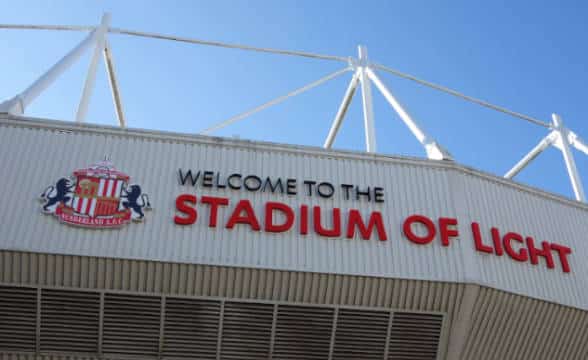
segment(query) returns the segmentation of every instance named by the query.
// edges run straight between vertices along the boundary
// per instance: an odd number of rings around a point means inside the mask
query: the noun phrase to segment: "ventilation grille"
[[[387,312],[363,311],[348,309],[340,309],[337,318],[337,325],[335,336],[334,359],[378,359],[380,360],[384,358],[387,336],[391,314]]]
[[[0,350],[9,351],[35,351],[36,343],[36,324],[37,302],[37,289],[9,287],[0,287]]]
[[[388,359],[425,360],[431,359],[432,360],[436,359],[443,319],[443,315],[400,312],[396,312],[393,316],[393,320],[390,339]]]
[[[165,311],[165,323],[163,356],[167,358],[177,357],[175,358],[193,357],[197,353],[199,359],[216,359],[219,326],[220,308],[220,303],[217,301],[166,298]]]
[[[150,356],[157,356],[159,352],[160,324],[161,312],[161,299],[158,297],[134,296],[107,294],[105,297],[104,309],[103,352],[107,354],[120,354]]]
[[[273,359],[326,359],[329,355],[332,329],[333,327],[334,309],[329,308],[294,306],[279,306],[275,338],[274,353]]]
[[[224,309],[222,340],[222,359],[269,359],[273,318],[274,306],[270,304],[246,303],[240,303],[226,302]]]
[[[398,312],[319,306],[290,305],[270,303],[149,296],[104,293],[102,304],[100,292],[89,292],[43,289],[40,294],[36,288],[0,287],[0,354],[29,353],[70,355],[118,359],[221,359],[225,360],[250,359],[341,359],[436,360],[443,322],[443,314]]]
[[[100,309],[100,297],[99,293],[53,290],[43,290],[41,296],[41,336],[40,345],[41,351],[83,352],[96,353],[98,349],[98,336]]]

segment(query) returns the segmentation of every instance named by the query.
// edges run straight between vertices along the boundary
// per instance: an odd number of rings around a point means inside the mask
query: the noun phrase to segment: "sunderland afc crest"
[[[109,161],[103,161],[84,169],[75,170],[72,177],[59,179],[55,184],[47,187],[40,197],[42,204],[42,211],[47,214],[55,214],[61,221],[72,225],[95,228],[109,228],[122,226],[132,221],[141,222],[144,217],[144,211],[151,208],[148,196],[142,192],[141,186],[134,184],[129,184],[130,177],[126,174],[115,169]]]

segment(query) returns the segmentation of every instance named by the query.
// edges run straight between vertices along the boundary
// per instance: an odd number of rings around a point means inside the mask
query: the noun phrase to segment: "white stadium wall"
[[[2,195],[0,249],[32,252],[229,266],[451,282],[473,283],[582,309],[588,310],[588,209],[586,205],[449,162],[414,159],[216,138],[113,128],[49,121],[16,119],[5,115],[0,121],[0,165],[3,187]],[[58,180],[103,159],[105,155],[148,195],[153,210],[145,212],[145,220],[112,229],[90,229],[63,224],[57,216],[42,213],[38,195]],[[255,175],[263,180],[269,177],[274,185],[278,178],[282,179],[284,192],[234,190],[215,186],[217,172],[222,185],[229,174]],[[387,239],[373,227],[368,240],[361,238],[357,224],[352,239],[347,237],[351,209],[357,209],[365,224],[371,215],[380,213]],[[275,210],[276,218],[270,220],[275,232],[266,231],[265,207],[268,202],[282,203],[294,210],[294,223],[283,232],[278,228],[286,219],[283,211]],[[332,227],[332,209],[339,208],[341,212],[341,234],[334,237],[318,235],[312,213],[315,206],[319,206],[325,232]],[[253,230],[243,212],[234,215],[235,206],[244,198],[250,201],[260,225],[260,231]],[[210,206],[201,202],[203,196],[228,199],[229,205],[219,206],[217,224],[210,227]],[[177,201],[182,194],[196,195],[197,220],[192,224],[177,224],[190,215],[180,207],[193,207],[189,201]],[[331,197],[320,197],[314,184],[311,196],[304,181],[327,182],[333,185],[334,193]],[[196,186],[180,184],[179,169],[202,173]],[[363,190],[370,188],[370,201],[363,195],[346,199],[343,183]],[[429,241],[423,224],[429,219],[434,223],[435,236]],[[204,170],[214,172],[211,188],[203,185]],[[287,194],[286,179],[292,179],[290,190],[296,194]],[[473,222],[478,224],[480,238],[476,239]],[[307,222],[303,218],[302,204],[307,206]],[[323,195],[329,195],[329,185],[323,185]],[[231,219],[238,221],[232,228],[226,228]],[[497,245],[493,241],[491,228],[497,235]],[[533,252],[529,240],[539,251]],[[416,221],[411,227],[407,219]]]

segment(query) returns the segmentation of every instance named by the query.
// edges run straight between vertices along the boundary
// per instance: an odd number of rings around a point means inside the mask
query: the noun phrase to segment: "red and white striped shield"
[[[121,196],[129,180],[129,176],[117,170],[108,162],[102,162],[84,169],[75,170],[73,174],[76,179],[76,183],[71,200],[57,207],[55,213],[63,222],[84,227],[105,228],[120,226],[131,222],[131,210],[121,206]]]
[[[87,215],[91,217],[114,215],[118,210],[121,192],[125,184],[125,179],[109,179],[79,175],[75,192],[72,202],[72,207],[76,213],[83,215]]]

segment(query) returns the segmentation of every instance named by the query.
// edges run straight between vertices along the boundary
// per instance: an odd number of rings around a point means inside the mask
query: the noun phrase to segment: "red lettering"
[[[542,250],[535,248],[534,241],[533,237],[526,237],[527,249],[528,247],[531,263],[535,265],[539,264],[538,257],[540,256],[544,257],[547,263],[547,267],[551,269],[554,268],[554,263],[549,243],[545,241],[542,242]]]
[[[253,209],[249,200],[240,200],[237,204],[230,218],[225,227],[231,229],[237,224],[246,224],[250,225],[251,229],[256,231],[260,231],[260,226]],[[242,211],[246,214],[241,215]]]
[[[450,245],[449,241],[451,237],[455,237],[459,236],[458,229],[454,228],[449,228],[449,226],[457,226],[457,219],[453,218],[445,218],[441,217],[439,220],[439,227],[440,235],[442,246],[448,246]]]
[[[411,241],[418,244],[428,244],[434,239],[436,232],[434,223],[428,218],[424,216],[420,215],[410,215],[405,221],[403,225],[403,231],[406,237]],[[421,237],[415,234],[412,230],[412,224],[419,223],[425,226],[427,230],[427,234],[425,236]]]
[[[201,203],[210,205],[209,227],[216,227],[217,221],[218,207],[222,205],[222,206],[226,206],[229,202],[228,198],[224,198],[207,196],[202,196]]]
[[[179,225],[190,225],[195,223],[197,219],[197,212],[195,207],[197,200],[197,196],[190,194],[182,194],[177,197],[176,202],[176,210],[186,215],[185,217],[178,216],[174,216],[174,222]],[[195,206],[190,206],[189,204],[193,204]]]
[[[358,228],[361,236],[364,240],[369,240],[375,226],[380,241],[387,241],[387,235],[384,227],[382,218],[381,213],[376,211],[371,213],[369,219],[367,227],[363,221],[361,215],[359,211],[355,209],[351,209],[349,212],[348,223],[346,237],[349,238],[353,238],[355,234],[355,229]]]
[[[497,256],[502,256],[504,252],[502,247],[500,235],[499,231],[497,228],[493,227],[491,230],[492,237],[494,245],[494,248]]]
[[[471,225],[472,232],[474,240],[476,250],[482,252],[491,254],[494,252],[492,247],[484,244],[482,238],[479,224],[477,222],[473,222]]]
[[[304,205],[303,204],[300,208],[300,234],[303,235],[307,235],[308,233],[308,206]]]
[[[270,232],[284,232],[290,229],[294,222],[294,211],[290,207],[285,204],[277,202],[267,202],[265,206],[265,231]],[[283,224],[273,224],[273,214],[274,210],[281,212],[287,218]]]
[[[315,206],[313,209],[313,215],[314,229],[316,233],[322,236],[329,237],[341,237],[341,227],[340,208],[333,208],[333,229],[325,229],[321,224],[321,210],[319,206]]]
[[[572,270],[570,270],[570,266],[568,260],[566,256],[572,253],[572,249],[563,245],[555,244],[551,244],[550,246],[552,250],[555,250],[558,254],[562,268],[564,273],[568,273]]]
[[[513,259],[517,261],[524,262],[528,261],[528,254],[527,249],[521,248],[518,253],[513,249],[512,244],[512,240],[516,241],[520,243],[524,243],[523,238],[520,234],[512,232],[508,232],[510,233],[505,234],[503,238],[503,243],[506,253]]]

